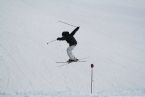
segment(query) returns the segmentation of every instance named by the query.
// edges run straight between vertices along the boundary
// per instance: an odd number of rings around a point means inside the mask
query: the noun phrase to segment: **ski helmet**
[[[63,33],[62,31],[62,36],[68,36],[69,34],[69,32],[68,31],[64,31]]]

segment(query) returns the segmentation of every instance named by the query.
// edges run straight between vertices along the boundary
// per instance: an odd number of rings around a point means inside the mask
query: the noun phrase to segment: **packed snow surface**
[[[145,96],[145,5],[145,0],[0,0],[0,97],[95,97],[118,96]],[[75,34],[78,44],[73,52],[78,58],[86,58],[87,62],[81,62],[64,65],[60,63],[55,63],[58,61],[64,61],[69,60],[66,51],[68,44],[65,42],[61,42],[57,41],[46,44],[48,42],[56,39],[56,38],[61,36],[62,31],[72,31],[76,28],[59,22],[60,20],[80,27],[79,31]],[[91,64],[94,64],[93,73],[93,94],[90,93],[91,85]]]

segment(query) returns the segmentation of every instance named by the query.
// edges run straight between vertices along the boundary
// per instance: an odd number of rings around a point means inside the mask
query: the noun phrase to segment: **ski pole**
[[[58,22],[68,25],[75,27],[78,27],[76,26],[63,21],[58,21]]]
[[[47,41],[47,45],[51,43],[56,41],[56,39],[48,42]]]

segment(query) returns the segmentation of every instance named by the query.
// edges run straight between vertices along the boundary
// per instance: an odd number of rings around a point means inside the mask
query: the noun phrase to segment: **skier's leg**
[[[71,60],[75,60],[76,58],[72,53],[72,51],[75,47],[75,45],[71,46],[70,45],[67,49],[67,53],[70,59]]]

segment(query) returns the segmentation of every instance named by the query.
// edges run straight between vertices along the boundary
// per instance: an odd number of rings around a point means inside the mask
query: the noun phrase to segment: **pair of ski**
[[[74,61],[70,62],[66,61],[58,62],[55,63],[65,63],[62,65],[58,65],[60,66],[58,67],[63,66],[67,64],[75,63],[80,62],[88,62],[85,60],[83,60],[88,58],[80,58],[82,59],[78,59],[78,61]]]

